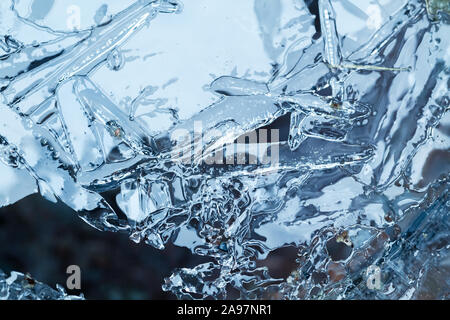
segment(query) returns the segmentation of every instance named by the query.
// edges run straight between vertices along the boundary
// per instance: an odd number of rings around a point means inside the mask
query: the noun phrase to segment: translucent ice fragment
[[[91,81],[87,78],[78,78],[75,84],[74,90],[79,100],[87,110],[89,110],[88,114],[105,126],[111,136],[117,140],[123,142],[138,153],[150,154],[154,152],[151,138],[146,131],[143,125],[136,121],[130,120],[129,116],[123,111]]]
[[[309,115],[302,120],[300,130],[304,135],[312,137],[316,137],[327,140],[334,141],[340,141],[344,140],[348,129],[350,130],[351,124],[335,119],[314,115]]]
[[[306,137],[302,132],[302,128],[301,124],[305,116],[301,113],[296,111],[291,112],[290,128],[288,142],[289,146],[292,151],[295,151],[306,138]]]
[[[84,300],[83,293],[79,296],[71,295],[67,294],[62,286],[58,285],[56,286],[56,290],[34,279],[30,275],[14,271],[9,276],[0,270],[0,300]]]
[[[161,182],[144,179],[139,179],[135,180],[126,180],[122,182],[120,194],[116,198],[117,203],[131,221],[138,222],[138,223],[142,221],[158,210],[166,208],[170,205],[169,200],[169,196],[166,185]]]
[[[266,84],[239,78],[231,77],[227,76],[223,76],[215,80],[211,83],[211,90],[223,95],[228,96],[244,96],[253,95],[264,94],[268,93],[268,89]]]
[[[124,62],[124,58],[122,53],[119,50],[115,49],[114,50],[110,52],[107,58],[107,62],[108,68],[114,71],[116,71],[120,70],[123,66]]]
[[[89,171],[94,169],[102,164],[104,160],[101,150],[97,146],[102,145],[96,136],[93,131],[94,128],[90,119],[91,116],[80,103],[80,102],[75,92],[74,84],[78,81],[74,80],[70,80],[59,86],[57,91],[58,107],[63,120],[64,125],[74,153],[75,159],[83,171]]]
[[[319,7],[321,28],[324,45],[324,55],[325,61],[329,63],[332,67],[341,65],[342,59],[339,40],[338,33],[336,27],[336,16],[332,6],[330,0],[319,0]]]

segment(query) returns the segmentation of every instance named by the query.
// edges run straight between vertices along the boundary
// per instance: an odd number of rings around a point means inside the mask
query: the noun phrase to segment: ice
[[[15,202],[25,197],[38,191],[37,189],[36,180],[31,176],[29,174],[26,169],[19,169],[11,167],[8,159],[6,164],[3,162],[6,160],[2,155],[2,162],[0,162],[0,171],[4,180],[0,187],[1,189],[0,193],[1,197],[0,202],[2,206],[6,206]],[[8,157],[9,152],[6,152],[3,147],[2,154],[6,157]],[[21,188],[16,187],[20,182]]]
[[[70,295],[67,294],[62,286],[57,285],[57,290],[32,278],[30,274],[23,274],[19,272],[13,271],[9,276],[0,269],[0,300],[83,300],[84,296],[81,294],[80,296]]]
[[[1,145],[1,174],[9,180],[0,187],[0,205],[8,205],[31,193],[38,192],[51,201],[61,200],[78,212],[81,218],[98,230],[126,232],[134,242],[144,242],[162,250],[169,243],[189,248],[193,254],[209,257],[210,262],[194,267],[175,270],[162,287],[181,298],[228,297],[231,288],[237,289],[241,298],[420,298],[430,295],[431,272],[448,264],[448,248],[438,244],[448,238],[449,76],[448,10],[432,1],[351,1],[319,0],[315,11],[313,1],[287,0],[268,1],[144,0],[114,3],[94,1],[70,8],[61,3],[40,5],[35,1],[15,0],[1,5],[0,39]],[[282,280],[271,275],[270,256],[289,246],[298,253],[296,267]],[[86,13],[74,29],[56,14],[67,9],[71,20],[78,9]],[[366,280],[377,268],[381,270],[383,286],[375,290],[368,287]],[[448,283],[437,291],[436,298],[446,298],[449,291]],[[437,250],[440,258],[432,258],[431,251]],[[430,235],[425,242],[420,240],[424,233]],[[415,266],[410,272],[405,265]]]
[[[333,8],[329,0],[319,0],[319,7],[321,28],[324,45],[324,60],[332,66],[337,66],[341,65],[342,61],[341,51],[340,46],[339,39],[336,27],[336,16]]]

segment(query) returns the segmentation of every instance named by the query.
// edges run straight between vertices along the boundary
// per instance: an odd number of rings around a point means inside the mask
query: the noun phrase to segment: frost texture
[[[8,277],[4,272],[0,270],[0,300],[80,300],[84,299],[83,295],[78,296],[68,295],[60,285],[57,285],[57,290],[53,289],[47,285],[37,281],[27,274],[28,275],[13,271]]]
[[[17,0],[0,3],[0,47],[1,173],[5,181],[0,190],[2,206],[12,203],[31,193],[38,192],[51,201],[61,200],[74,209],[86,222],[100,230],[127,232],[132,240],[163,249],[168,242],[189,248],[193,254],[208,256],[211,262],[188,269],[175,270],[162,287],[182,298],[226,298],[236,288],[241,298],[385,298],[449,298],[448,223],[449,137],[449,48],[448,1],[342,1],[258,0],[197,1],[148,0],[115,2],[85,1],[70,16],[77,28],[70,28],[57,13],[67,11],[62,2]],[[296,248],[298,255],[292,274],[284,279],[273,278],[264,262],[269,255],[284,247]],[[259,140],[257,145],[239,143],[239,138],[257,129],[276,126],[276,119],[291,118],[287,134]],[[224,159],[255,158],[255,164],[208,164],[208,159],[216,156],[225,144]],[[377,266],[381,271],[381,278],[375,289],[367,283]],[[174,138],[181,129],[192,134],[188,141]],[[278,154],[276,163],[266,162],[268,154]],[[187,150],[195,150],[193,157],[178,156]],[[200,122],[203,137],[195,131]]]

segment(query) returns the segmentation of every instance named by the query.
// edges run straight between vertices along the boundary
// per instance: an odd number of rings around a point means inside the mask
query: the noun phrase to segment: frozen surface
[[[237,290],[240,298],[382,298],[449,298],[449,200],[448,195],[450,164],[449,61],[449,1],[359,1],[243,0],[160,0],[120,1],[81,1],[75,7],[67,1],[12,0],[0,3],[0,127],[1,175],[7,178],[0,188],[0,205],[8,205],[35,191],[51,201],[61,200],[78,212],[83,220],[100,230],[127,232],[132,240],[163,249],[168,242],[188,248],[195,254],[210,257],[211,262],[188,269],[175,270],[162,287],[182,298],[225,298]],[[296,266],[287,278],[273,278],[266,258],[287,246],[297,250]],[[371,286],[368,281],[379,269],[381,282]],[[289,124],[278,125],[285,118]]]
[[[13,271],[9,276],[0,269],[0,300],[80,300],[84,299],[83,295],[78,296],[68,295],[62,287],[58,284],[56,290],[34,279],[29,275]]]

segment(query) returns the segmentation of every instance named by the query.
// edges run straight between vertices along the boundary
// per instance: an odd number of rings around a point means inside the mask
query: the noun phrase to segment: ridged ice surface
[[[12,0],[0,2],[0,174],[0,203],[3,207],[37,191],[51,201],[60,200],[76,210],[82,219],[99,230],[127,232],[133,241],[146,243],[162,250],[168,242],[190,249],[193,254],[209,257],[209,263],[173,271],[162,286],[180,298],[228,297],[289,299],[450,298],[449,226],[450,118],[449,108],[450,34],[448,1],[246,0],[156,0],[122,1],[88,0],[73,5],[65,1]],[[289,277],[273,278],[267,258],[286,247],[293,248],[295,264]],[[0,294],[8,281],[0,277]],[[46,298],[61,298],[59,293],[49,293]]]

